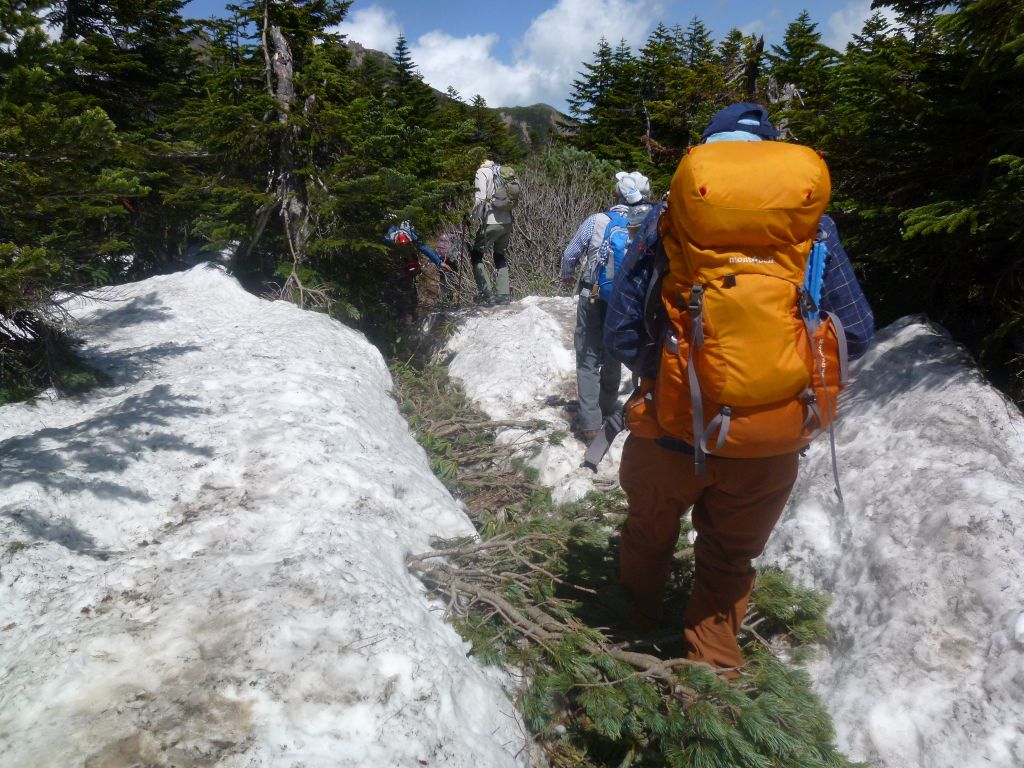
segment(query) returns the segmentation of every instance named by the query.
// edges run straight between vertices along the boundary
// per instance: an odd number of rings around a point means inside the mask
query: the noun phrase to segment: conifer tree
[[[717,55],[719,61],[725,69],[727,77],[733,74],[733,70],[738,67],[742,67],[744,46],[745,39],[743,34],[738,28],[732,28],[718,46]]]
[[[392,57],[395,65],[393,72],[391,98],[396,107],[409,109],[406,116],[411,123],[422,124],[429,120],[438,107],[438,98],[431,88],[424,82],[413,60],[404,34],[397,38],[395,51]]]
[[[682,44],[682,51],[685,64],[693,70],[711,59],[714,51],[714,45],[708,28],[699,17],[693,16],[689,22],[683,35]]]
[[[678,107],[675,97],[679,90],[684,87],[689,74],[677,36],[663,24],[659,24],[648,38],[640,53],[637,64],[638,93],[644,122],[644,149],[647,161],[644,167],[652,171],[660,164],[669,165],[678,159],[688,136],[686,116]]]
[[[52,5],[47,19],[62,29],[62,44],[55,46],[53,89],[62,93],[63,100],[80,108],[99,107],[113,122],[119,134],[119,150],[125,163],[134,166],[149,189],[147,196],[127,201],[131,216],[117,222],[133,242],[134,256],[131,273],[141,274],[154,265],[164,263],[169,254],[182,248],[187,237],[187,213],[165,204],[168,197],[173,195],[184,168],[178,160],[171,124],[194,83],[192,35],[181,15],[184,0],[63,0]]]
[[[210,148],[232,167],[231,179],[216,184],[217,206],[206,218],[206,234],[225,245],[224,239],[234,240],[234,264],[241,271],[261,271],[262,253],[282,253],[287,257],[279,272],[285,279],[282,292],[304,304],[329,304],[323,290],[323,278],[311,265],[311,243],[319,238],[316,215],[309,202],[315,190],[322,189],[324,162],[339,139],[328,131],[350,94],[348,55],[337,36],[326,31],[341,21],[350,3],[330,0],[250,0],[228,8],[236,14],[232,20],[210,24],[211,42],[203,92],[189,108],[187,120],[194,140]],[[207,171],[222,180],[224,168],[211,168]]]
[[[602,102],[606,93],[610,89],[613,78],[613,51],[606,38],[601,37],[592,62],[583,64],[584,72],[579,72],[580,78],[573,81],[572,92],[568,99],[570,115],[582,124],[580,141],[586,141],[586,128],[597,120],[594,112]]]
[[[837,53],[821,43],[821,36],[807,11],[803,11],[796,20],[787,26],[781,45],[772,46],[768,61],[775,92],[771,95],[781,108],[777,113],[779,127],[795,140],[811,145],[817,144],[827,129],[827,123],[833,106],[830,91],[839,57]]]
[[[716,54],[716,60],[721,68],[724,81],[724,96],[726,101],[741,101],[749,98],[748,80],[750,72],[750,56],[756,49],[757,42],[755,38],[743,34],[739,29],[732,28],[719,45]]]
[[[687,59],[690,76],[688,91],[676,98],[685,106],[689,126],[688,144],[699,141],[701,129],[722,104],[732,100],[727,96],[728,88],[725,70],[715,52],[714,43],[709,34],[707,28],[699,18],[694,17],[682,33],[682,43]]]
[[[614,50],[603,37],[595,54],[595,61],[584,65],[586,72],[581,73],[582,79],[574,80],[573,93],[569,100],[571,114],[581,122],[574,142],[579,147],[622,162],[627,162],[632,158],[645,133],[645,122],[640,91],[638,63],[624,40]]]
[[[60,318],[50,294],[57,289],[73,291],[96,282],[106,282],[119,273],[131,246],[118,223],[128,218],[128,202],[148,191],[121,152],[118,129],[102,108],[65,97],[59,90],[61,56],[75,54],[73,43],[51,44],[42,28],[42,2],[19,2],[0,9],[0,179],[0,337],[0,400],[27,392],[34,386],[60,384],[51,365],[53,342],[59,338]]]
[[[1024,119],[1021,108],[1024,80],[1010,40],[1021,13],[1010,4],[894,2],[881,4],[897,11],[898,26],[891,28],[881,16],[872,17],[848,49],[838,72],[832,117],[835,124],[826,139],[842,224],[848,233],[852,253],[864,254],[865,288],[879,308],[877,318],[881,323],[910,312],[927,312],[978,353],[996,381],[1020,398],[1024,385],[1012,362],[1014,337],[1021,327],[1021,263],[1013,244],[1019,239],[1020,159],[1024,146],[1012,126]],[[994,13],[979,27],[969,23],[973,14]]]
[[[486,156],[499,162],[513,162],[522,156],[521,146],[511,135],[506,125],[496,113],[488,108],[487,102],[482,95],[477,94],[472,100],[471,107],[474,130],[472,141],[474,145],[484,148]]]

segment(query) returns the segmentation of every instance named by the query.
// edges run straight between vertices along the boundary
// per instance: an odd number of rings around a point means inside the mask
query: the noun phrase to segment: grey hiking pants
[[[505,255],[511,232],[512,224],[491,223],[481,228],[474,240],[471,250],[471,262],[476,283],[481,294],[489,296],[493,293],[489,277],[482,263],[485,249],[489,246],[493,246],[493,258],[496,271],[496,294],[506,296],[510,294],[510,281],[509,272]]]
[[[614,412],[617,406],[619,385],[621,376],[621,364],[606,357],[603,342],[603,327],[607,309],[606,301],[598,299],[591,303],[588,296],[581,295],[578,301],[577,320],[574,338],[579,408],[579,426],[582,431],[592,431],[600,428],[605,418]]]

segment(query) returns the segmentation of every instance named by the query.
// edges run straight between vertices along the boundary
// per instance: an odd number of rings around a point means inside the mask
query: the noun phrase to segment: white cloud
[[[838,50],[844,50],[853,35],[861,32],[864,22],[872,15],[871,0],[849,0],[846,6],[832,14],[827,23],[828,31],[823,34],[823,42],[828,45]],[[885,9],[881,13],[892,23],[896,22],[895,14],[889,9]]]
[[[604,35],[614,46],[621,38],[634,47],[641,45],[661,14],[661,0],[556,0],[553,5],[535,18],[521,40],[504,41],[492,31],[457,38],[441,30],[431,31],[410,42],[412,58],[428,83],[441,91],[452,85],[467,99],[481,93],[491,106],[526,105],[542,101],[563,107],[574,79],[585,61],[590,61],[600,38]],[[370,4],[352,14],[351,20],[341,25],[340,31],[366,46],[390,52],[401,27],[394,12]],[[512,63],[505,63],[494,53],[500,44],[510,46]]]
[[[412,58],[426,81],[441,91],[452,85],[467,100],[479,93],[493,106],[530,103],[522,100],[522,94],[533,92],[537,71],[529,63],[520,61],[512,65],[505,64],[494,57],[493,50],[500,37],[494,33],[457,38],[440,31],[434,31],[421,36],[411,47]]]
[[[781,37],[781,30],[785,29],[787,23],[782,11],[778,8],[773,8],[767,15],[747,22],[739,26],[740,31],[745,35],[755,35],[764,36],[769,44],[771,39],[777,35]]]
[[[539,93],[548,99],[563,100],[568,94],[571,82],[582,67],[582,62],[589,61],[601,37],[605,37],[613,46],[624,39],[630,46],[641,46],[661,14],[661,4],[655,0],[558,0],[555,5],[534,19],[521,42],[517,55],[517,62],[525,62],[539,70]]]
[[[353,11],[352,15],[333,30],[349,37],[349,39],[359,43],[365,47],[389,53],[393,52],[397,38],[402,31],[397,15],[394,11],[374,5],[370,5]]]

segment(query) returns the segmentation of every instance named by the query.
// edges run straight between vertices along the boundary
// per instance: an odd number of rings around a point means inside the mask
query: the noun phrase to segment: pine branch
[[[407,565],[437,590],[447,594],[450,605],[466,602],[470,605],[482,603],[490,606],[517,632],[552,652],[551,643],[587,632],[588,636],[596,633],[573,619],[556,618],[542,608],[528,602],[521,606],[514,605],[503,593],[509,579],[509,572],[500,570],[498,565],[512,560],[524,570],[514,572],[518,578],[524,571],[531,582],[542,577],[557,585],[566,583],[544,566],[552,557],[533,544],[553,544],[558,549],[565,549],[565,543],[544,535],[518,536],[507,534],[490,541],[454,547],[407,557]],[[581,650],[596,655],[602,654],[633,667],[641,677],[659,680],[675,688],[679,683],[676,669],[694,666],[710,669],[707,665],[681,658],[664,660],[657,657],[628,650],[605,640],[584,639],[580,646]],[[688,702],[691,694],[681,689],[678,693]],[[553,600],[551,604],[564,606],[564,601]],[[428,565],[431,560],[442,560],[446,562]],[[714,670],[720,675],[733,670]],[[535,559],[527,558],[522,552],[529,552]]]

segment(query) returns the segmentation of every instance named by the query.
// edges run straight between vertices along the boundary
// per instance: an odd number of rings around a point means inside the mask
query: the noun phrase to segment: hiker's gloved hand
[[[575,281],[575,277],[563,277],[561,280],[562,287],[566,288],[570,288],[574,286]]]

